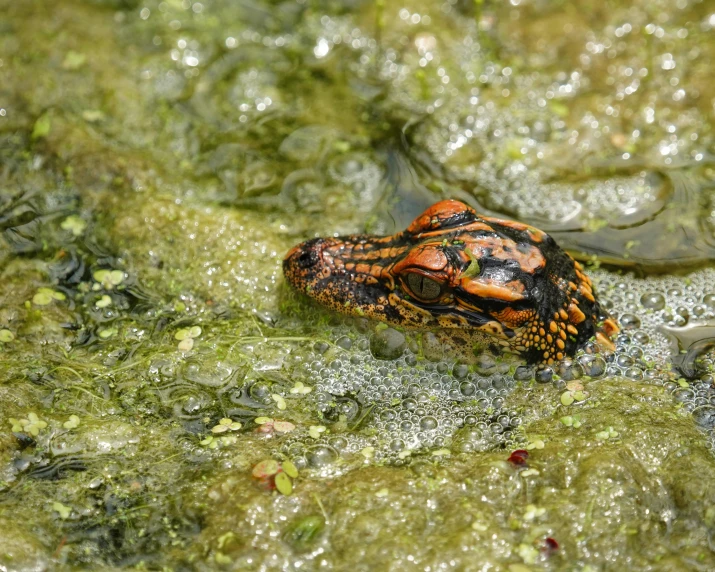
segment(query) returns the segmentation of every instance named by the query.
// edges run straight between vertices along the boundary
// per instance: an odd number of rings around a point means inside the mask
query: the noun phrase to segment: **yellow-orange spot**
[[[583,296],[587,299],[592,302],[595,302],[595,299],[592,293],[590,288],[586,285],[582,283],[579,289],[579,290]]]
[[[539,335],[543,337],[546,333],[543,327],[540,327],[539,330]]]
[[[579,334],[578,333],[578,331],[573,325],[569,324],[567,327],[567,331],[572,334],[575,335]]]
[[[559,312],[560,318],[563,320],[567,320],[568,318],[568,316],[567,312],[563,309],[562,308]]]
[[[558,327],[556,323],[557,322],[550,322],[549,326],[549,330],[553,333],[555,333],[558,331]]]
[[[549,344],[553,343],[553,338],[551,334],[547,334],[546,339]]]
[[[565,344],[563,340],[560,339],[556,341],[557,346],[561,349],[563,350],[565,348]]]
[[[560,330],[559,333],[559,335],[562,340],[566,340],[567,336],[567,334],[565,330]]]
[[[562,360],[564,358],[564,354],[560,352],[559,351],[556,355],[556,356],[558,360]]]
[[[569,320],[574,324],[579,324],[586,320],[586,316],[575,304],[571,303],[568,309]]]
[[[603,324],[602,329],[605,334],[610,337],[611,336],[619,331],[619,327],[617,325],[611,318],[604,320]]]
[[[595,337],[597,341],[603,348],[611,351],[615,350],[615,346],[612,341],[600,332],[597,332]]]

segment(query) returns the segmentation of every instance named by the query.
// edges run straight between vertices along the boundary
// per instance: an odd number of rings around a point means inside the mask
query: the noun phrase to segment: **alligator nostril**
[[[316,265],[319,261],[319,257],[313,248],[308,250],[304,250],[296,259],[297,265],[301,268],[308,268]]]

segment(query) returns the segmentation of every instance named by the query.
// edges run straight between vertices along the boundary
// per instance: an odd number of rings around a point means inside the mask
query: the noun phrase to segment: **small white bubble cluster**
[[[523,421],[517,414],[504,409],[504,400],[517,383],[507,369],[492,361],[485,363],[480,374],[464,364],[420,360],[408,350],[400,358],[390,361],[377,359],[370,353],[368,338],[362,335],[354,341],[343,335],[336,343],[351,347],[336,354],[318,354],[305,368],[306,377],[312,380],[314,402],[327,424],[342,420],[350,428],[357,426],[359,431],[340,434],[341,451],[356,452],[367,446],[374,448],[374,459],[400,464],[407,462],[412,455],[454,448],[465,451],[490,449],[519,439],[514,433]],[[294,439],[287,445],[286,453],[296,455],[298,464],[310,465],[309,446],[336,447],[327,436],[318,441],[298,446]]]

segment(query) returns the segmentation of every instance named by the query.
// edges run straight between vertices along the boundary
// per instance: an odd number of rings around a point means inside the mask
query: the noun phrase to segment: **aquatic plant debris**
[[[715,312],[712,87],[712,9],[707,2],[634,1],[598,10],[586,3],[481,2],[320,3],[108,1],[0,2],[0,401],[0,567],[19,570],[152,568],[181,569],[323,569],[372,568],[466,569],[478,565],[495,570],[715,569],[710,543],[715,489],[715,349],[711,343]],[[431,203],[454,197],[484,212],[546,230],[579,258],[621,331],[609,356],[588,345],[572,359],[543,368],[531,368],[485,345],[470,360],[455,358],[438,335],[349,320],[318,307],[284,286],[280,261],[295,244],[319,236],[395,234]],[[267,459],[280,467],[261,481],[252,472]]]
[[[39,418],[37,414],[31,411],[26,418],[17,419],[15,418],[9,418],[9,421],[12,426],[12,432],[18,432],[23,431],[35,437],[39,435],[40,431],[44,429],[48,426],[47,422]]]

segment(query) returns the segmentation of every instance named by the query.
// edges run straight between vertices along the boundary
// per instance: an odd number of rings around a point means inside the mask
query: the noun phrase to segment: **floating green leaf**
[[[60,225],[63,230],[67,230],[71,232],[74,236],[81,236],[86,228],[87,224],[83,219],[76,215],[71,215],[64,219]]]
[[[76,415],[71,415],[69,419],[65,422],[63,423],[63,427],[67,429],[73,429],[79,426],[80,424],[80,418]]]
[[[52,509],[57,512],[62,519],[67,519],[71,515],[72,509],[66,506],[59,502],[54,502],[52,505]]]
[[[284,472],[280,472],[275,477],[275,481],[276,489],[282,494],[286,496],[292,495],[293,488],[292,479]]]
[[[252,474],[255,478],[265,478],[277,474],[280,469],[278,461],[272,459],[268,459],[260,462],[253,467]]]
[[[33,140],[42,138],[46,137],[49,133],[51,128],[51,119],[49,113],[46,112],[37,119],[34,124],[33,129],[31,136]]]
[[[299,474],[298,470],[294,464],[290,461],[286,461],[281,464],[283,470],[290,478],[297,478]]]

